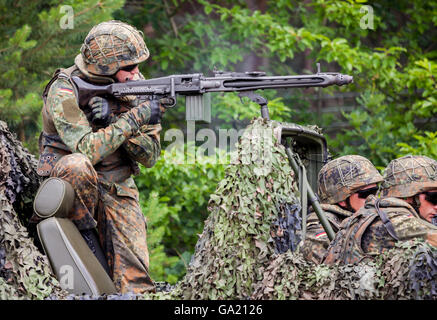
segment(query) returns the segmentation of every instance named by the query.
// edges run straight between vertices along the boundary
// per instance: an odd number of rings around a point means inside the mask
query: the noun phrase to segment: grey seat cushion
[[[104,269],[90,249],[72,221],[62,218],[51,217],[40,222],[37,226],[38,235],[55,274],[60,283],[61,287],[70,293],[80,295],[84,294],[93,295],[112,294],[117,292],[112,281]]]

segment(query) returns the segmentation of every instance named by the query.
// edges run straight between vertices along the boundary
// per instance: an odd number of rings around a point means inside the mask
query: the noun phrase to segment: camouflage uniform
[[[74,66],[56,71],[54,76],[43,93],[44,105],[42,112],[43,122],[43,131],[40,137],[40,156],[37,174],[46,177],[59,177],[69,182],[73,186],[76,195],[74,205],[69,217],[81,231],[98,227],[100,240],[112,272],[112,278],[119,292],[132,292],[139,293],[155,289],[148,272],[149,260],[146,239],[146,221],[140,209],[138,190],[131,175],[140,173],[137,161],[148,167],[153,166],[160,154],[159,125],[150,125],[144,124],[135,131],[125,115],[133,108],[139,105],[139,101],[133,97],[120,99],[107,98],[114,120],[110,125],[104,128],[99,128],[91,124],[89,106],[79,106],[71,76],[75,75],[94,83],[110,83],[115,81],[107,75],[116,74],[120,67],[144,61],[148,56],[147,48],[136,30],[125,24],[117,22],[108,22],[99,25],[91,30],[84,43],[81,54],[76,57]],[[92,49],[97,43],[100,51],[108,50],[100,57]],[[121,50],[126,42],[130,56]],[[114,40],[117,47],[117,40],[120,51],[114,50]],[[145,108],[149,113],[150,119],[150,108]],[[126,62],[126,57],[132,58]]]
[[[320,198],[322,208],[335,233],[339,230],[341,224],[344,219],[351,216],[353,212],[340,207],[337,203],[345,200],[356,191],[368,185],[381,182],[382,177],[377,170],[369,160],[361,156],[355,155],[349,155],[340,157],[327,163],[320,171],[318,177],[318,194]],[[307,231],[304,243],[302,247],[302,252],[306,259],[320,264],[324,256],[329,245],[329,239],[315,212],[311,211],[307,220]]]
[[[415,238],[424,238],[430,231],[437,230],[437,228],[419,217],[413,207],[403,200],[395,198],[387,198],[379,199],[374,196],[369,196],[364,207],[351,217],[343,221],[339,231],[329,247],[323,263],[329,264],[340,263],[344,264],[357,263],[368,257],[374,256],[382,253],[394,247],[396,241],[403,241]]]
[[[320,264],[326,252],[330,242],[328,237],[318,217],[315,212],[311,210],[307,219],[307,230],[305,240],[301,250],[307,260],[311,261],[317,264]],[[337,205],[325,204],[321,204],[321,207],[325,214],[327,219],[330,223],[334,232],[337,233],[338,230],[342,221],[353,214],[353,212],[344,209]]]
[[[357,213],[343,221],[335,238],[331,243],[323,262],[327,264],[342,263],[342,264],[357,263],[367,258],[378,255],[394,247],[396,241],[404,241],[416,238],[424,238],[431,233],[437,232],[437,227],[423,219],[411,205],[403,200],[392,196],[407,198],[427,190],[437,188],[437,161],[421,156],[407,156],[392,161],[385,171],[382,193],[387,198],[368,197],[364,206]]]

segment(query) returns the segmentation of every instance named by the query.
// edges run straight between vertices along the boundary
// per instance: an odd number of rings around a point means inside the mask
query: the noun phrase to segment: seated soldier
[[[338,158],[329,162],[321,168],[318,177],[318,194],[320,198],[321,206],[325,213],[332,227],[334,232],[337,232],[342,221],[346,218],[350,216],[363,206],[366,198],[371,194],[376,194],[378,188],[377,184],[383,180],[382,176],[369,160],[359,155],[346,155]],[[320,263],[329,245],[329,240],[326,233],[315,212],[311,209],[307,222],[307,232],[302,249],[303,253],[308,260],[316,263]]]
[[[405,156],[390,162],[385,171],[381,194],[382,198],[371,196],[366,200],[364,207],[352,216],[344,220],[334,239],[331,243],[324,261],[325,264],[341,263],[346,264],[359,262],[366,258],[378,255],[394,247],[396,241],[403,241],[415,238],[422,238],[432,245],[437,247],[437,227],[431,223],[433,217],[437,215],[437,161],[424,156]]]

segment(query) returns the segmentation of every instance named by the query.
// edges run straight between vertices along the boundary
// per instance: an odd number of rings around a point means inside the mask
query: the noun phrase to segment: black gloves
[[[141,103],[122,115],[123,118],[129,122],[133,130],[134,131],[139,130],[140,126],[148,124],[153,125],[161,123],[163,112],[160,102],[156,100],[149,100]],[[100,127],[106,127],[108,126],[117,119],[112,113],[107,100],[101,97],[95,97],[91,98],[88,104],[91,110],[90,120],[93,125]]]
[[[89,103],[88,103],[91,109],[91,120],[92,124],[101,127],[107,127],[112,121],[113,116],[111,115],[111,111],[107,100],[101,97],[96,96],[90,99]]]

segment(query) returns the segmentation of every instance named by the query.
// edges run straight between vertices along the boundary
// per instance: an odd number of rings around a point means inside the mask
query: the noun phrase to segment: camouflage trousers
[[[131,292],[136,293],[155,291],[155,286],[149,275],[149,258],[146,237],[146,221],[141,211],[138,200],[138,191],[134,190],[131,194],[120,195],[116,186],[100,177],[87,157],[79,153],[63,156],[57,163],[51,173],[51,177],[57,177],[69,182],[75,191],[75,201],[72,209],[69,214],[68,218],[73,221],[80,231],[97,227],[102,247],[107,259],[113,281],[118,292],[123,293]]]

